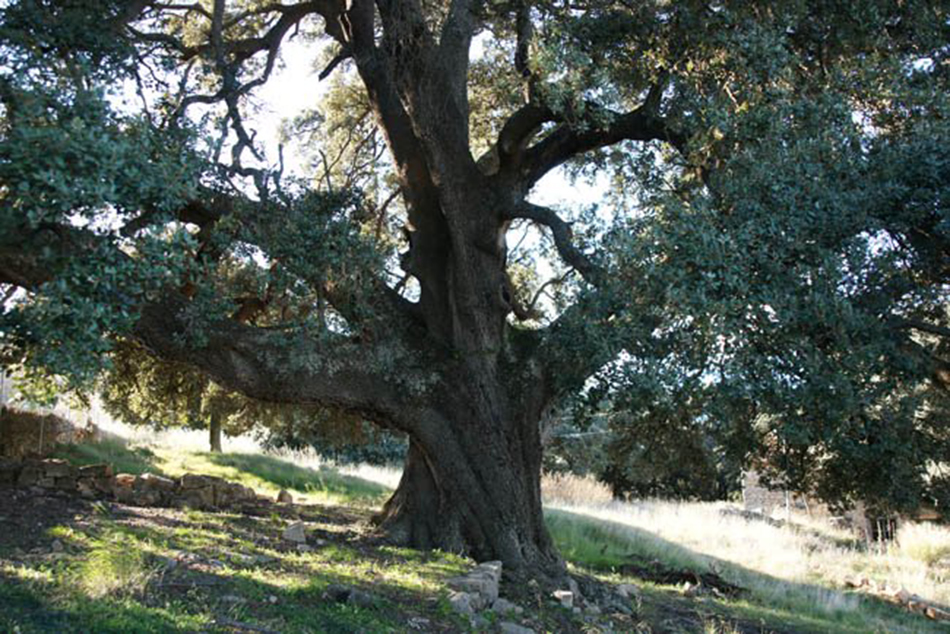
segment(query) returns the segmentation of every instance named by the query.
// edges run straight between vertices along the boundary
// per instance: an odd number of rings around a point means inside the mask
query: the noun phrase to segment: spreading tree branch
[[[605,274],[603,270],[576,246],[573,241],[573,233],[569,223],[565,221],[552,209],[526,202],[521,202],[509,216],[510,219],[528,219],[545,226],[551,231],[557,251],[564,261],[578,271],[585,281],[594,286],[599,286],[603,283]]]
[[[584,127],[563,124],[546,137],[525,151],[523,159],[517,165],[527,190],[550,171],[578,155],[626,140],[641,141],[667,141],[680,150],[686,145],[686,137],[669,126],[663,119],[656,115],[650,99],[646,103],[632,111],[622,114],[589,106],[590,116],[586,117]]]

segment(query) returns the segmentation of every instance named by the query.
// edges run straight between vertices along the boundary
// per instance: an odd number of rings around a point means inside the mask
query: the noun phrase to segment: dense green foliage
[[[507,233],[529,236],[507,253],[513,301],[531,305],[507,314],[508,349],[541,338],[560,397],[578,402],[575,424],[582,433],[608,402],[606,473],[619,491],[711,497],[729,489],[740,466],[752,464],[777,483],[844,505],[859,499],[884,510],[908,510],[928,499],[946,508],[950,457],[947,285],[950,280],[950,79],[948,13],[942,2],[591,2],[473,3],[482,45],[467,74],[470,145],[486,178],[499,170],[496,140],[524,99],[545,107],[534,148],[574,138],[562,175],[599,184],[605,195],[581,209],[561,208],[570,249],[555,232],[558,223],[516,215]],[[308,352],[323,344],[345,361],[358,346],[376,344],[370,365],[396,391],[423,395],[433,382],[431,358],[458,360],[471,350],[453,350],[422,318],[397,321],[386,308],[387,290],[414,304],[422,283],[399,251],[411,247],[407,180],[382,152],[386,135],[355,72],[344,62],[320,105],[285,128],[313,160],[310,180],[283,178],[283,161],[250,134],[241,113],[250,109],[249,94],[270,75],[278,50],[266,40],[292,11],[253,1],[172,8],[152,3],[72,2],[10,2],[0,15],[0,270],[5,296],[0,332],[6,357],[49,372],[87,380],[105,366],[120,337],[134,338],[143,309],[175,293],[184,306],[172,335],[178,363],[195,364],[226,321],[253,326],[269,374],[334,370],[339,359]],[[157,417],[136,404],[174,393],[160,419],[189,418],[211,407],[212,384],[190,372],[141,369],[152,361],[137,359],[111,379],[127,383],[115,401],[142,419]],[[367,413],[352,406],[343,419],[331,410],[289,421],[279,433],[298,442],[327,418],[361,429]],[[663,132],[612,136],[605,132],[641,105]],[[417,32],[446,23],[450,2],[419,2]],[[251,400],[227,393],[225,409],[247,418]],[[292,23],[316,41],[323,24]],[[445,192],[458,184],[443,174],[432,181]],[[151,397],[135,401],[133,374]],[[276,407],[260,405],[259,412],[280,424]],[[235,385],[246,376],[228,371]]]

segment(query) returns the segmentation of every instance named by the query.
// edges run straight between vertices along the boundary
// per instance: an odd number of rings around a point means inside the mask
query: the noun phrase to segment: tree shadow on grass
[[[342,474],[336,469],[324,466],[316,468],[302,467],[283,459],[268,455],[244,453],[229,453],[225,454],[211,453],[206,455],[207,459],[217,465],[232,467],[261,479],[281,488],[306,493],[320,493],[329,494],[345,500],[358,500],[375,501],[390,493],[389,489],[377,483],[357,477]]]
[[[0,573],[0,632],[23,632],[78,633],[95,632],[110,633],[198,631],[200,625],[196,619],[183,618],[175,615],[165,608],[153,608],[134,602],[109,597],[98,599],[74,596],[64,600],[55,584],[39,578],[23,579],[1,571]]]
[[[440,597],[433,583],[447,574],[460,572],[434,554],[422,553],[418,559],[411,553],[385,549],[363,549],[347,542],[327,544],[305,556],[280,538],[283,522],[265,518],[240,518],[204,513],[186,520],[175,510],[171,521],[151,513],[98,516],[93,524],[79,523],[78,516],[58,525],[57,534],[63,545],[60,554],[21,555],[9,561],[0,559],[0,631],[45,632],[134,632],[225,631],[338,632],[404,632],[409,617],[441,618]],[[132,552],[149,579],[132,593],[127,583],[103,597],[90,596],[81,588],[96,587],[94,582],[75,585],[76,573],[87,573],[86,561],[96,560],[99,552],[110,549],[120,559]],[[323,596],[331,583],[358,589],[372,600],[357,605]],[[410,578],[426,577],[426,585],[403,586],[399,576],[383,580],[375,572],[412,564]],[[113,582],[108,568],[95,570],[106,583]]]
[[[762,622],[764,631],[815,632],[844,632],[893,631],[892,627],[899,626],[908,632],[944,631],[940,625],[874,597],[853,594],[813,584],[786,581],[682,546],[644,529],[560,509],[545,510],[546,520],[555,542],[565,559],[581,568],[624,575],[623,562],[655,559],[668,566],[718,574],[728,581],[748,590],[738,602],[712,597],[687,599],[681,591],[655,587],[651,596],[662,605],[653,606],[660,611],[669,609],[669,603],[692,605],[702,612],[719,605],[719,616],[742,616],[744,620]]]

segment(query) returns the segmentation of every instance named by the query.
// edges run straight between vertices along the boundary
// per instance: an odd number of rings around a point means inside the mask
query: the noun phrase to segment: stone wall
[[[184,507],[206,510],[228,509],[257,514],[274,506],[270,499],[259,496],[249,487],[212,476],[189,474],[174,479],[148,473],[142,475],[114,474],[111,466],[103,464],[76,467],[63,460],[42,459],[13,460],[0,458],[0,487],[20,487],[29,488],[38,494],[57,491],[77,494],[90,499],[105,498],[135,506]]]

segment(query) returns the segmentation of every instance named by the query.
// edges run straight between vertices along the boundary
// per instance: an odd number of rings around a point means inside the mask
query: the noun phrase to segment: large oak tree
[[[479,559],[501,559],[512,572],[557,579],[564,567],[543,526],[539,488],[542,420],[596,375],[648,407],[653,394],[714,390],[738,428],[756,419],[760,427],[738,435],[789,453],[792,466],[817,460],[824,470],[857,458],[886,464],[897,454],[917,481],[947,447],[946,429],[920,420],[920,391],[947,378],[938,340],[947,336],[944,296],[950,247],[946,216],[948,16],[943,2],[762,2],[382,0],[135,2],[22,0],[3,9],[0,282],[5,283],[4,346],[19,360],[77,376],[94,373],[117,335],[133,338],[157,356],[194,366],[220,384],[260,401],[335,408],[410,436],[403,480],[381,513],[381,526],[405,544],[467,551]],[[284,176],[284,155],[258,140],[249,114],[257,91],[276,73],[283,47],[294,37],[309,38],[331,88],[321,109],[301,115],[290,136],[312,143],[313,172],[303,183]],[[537,205],[537,186],[550,173],[597,181],[606,191],[600,206],[576,209]],[[839,473],[843,496],[860,486]]]

